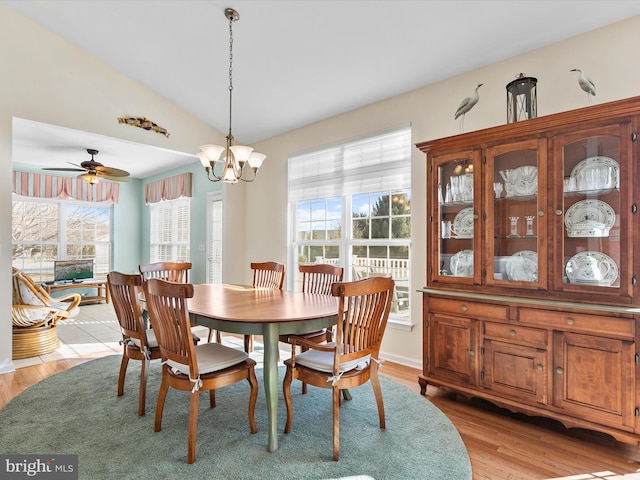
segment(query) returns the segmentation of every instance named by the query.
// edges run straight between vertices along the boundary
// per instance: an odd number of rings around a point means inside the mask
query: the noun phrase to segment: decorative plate
[[[538,279],[538,259],[536,251],[523,250],[515,253],[507,260],[506,267],[506,272],[508,280],[517,281],[536,282]]]
[[[577,202],[568,208],[565,214],[565,224],[568,237],[607,237],[616,220],[616,214],[613,208],[607,203],[600,200],[588,199]]]
[[[505,188],[507,192],[507,196],[524,196],[535,195],[537,192],[537,167],[533,165],[525,165],[514,169],[513,169],[505,180]]]
[[[456,237],[462,239],[469,238],[473,238],[474,224],[474,215],[473,208],[464,208],[457,213],[455,217],[453,222],[453,226],[452,230]]]
[[[576,178],[577,187],[579,191],[590,190],[595,190],[615,188],[619,188],[619,163],[610,157],[602,156],[593,156],[580,161],[572,170],[570,176]],[[601,167],[611,167],[610,174],[605,177],[600,176]]]
[[[456,276],[469,277],[473,277],[474,272],[473,263],[473,250],[463,249],[452,256],[450,260],[450,270],[452,275]]]
[[[610,286],[618,279],[618,267],[614,260],[606,254],[595,251],[585,251],[576,254],[566,263],[565,272],[570,283]]]

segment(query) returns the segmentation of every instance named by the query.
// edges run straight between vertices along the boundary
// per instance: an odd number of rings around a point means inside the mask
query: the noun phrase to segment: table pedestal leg
[[[278,344],[279,338],[278,329],[276,324],[266,324],[263,331],[264,349],[264,383],[268,417],[268,443],[267,450],[272,453],[278,449],[277,417],[278,409]]]

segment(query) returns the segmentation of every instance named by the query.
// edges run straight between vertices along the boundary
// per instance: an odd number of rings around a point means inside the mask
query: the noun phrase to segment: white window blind
[[[411,131],[409,127],[313,152],[290,157],[288,163],[289,201],[294,202],[300,200],[353,194],[362,192],[387,191],[405,188],[410,185]]]
[[[150,205],[150,219],[151,223],[150,242],[150,262],[171,261],[190,261],[190,198],[181,198],[176,200],[164,201]]]

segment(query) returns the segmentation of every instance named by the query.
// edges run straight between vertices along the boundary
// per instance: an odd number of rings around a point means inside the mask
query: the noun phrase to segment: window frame
[[[390,322],[411,326],[410,302],[411,232],[408,238],[392,238],[392,231],[390,226],[389,238],[353,238],[352,200],[355,195],[384,193],[390,197],[388,222],[392,223],[391,197],[397,193],[405,193],[411,200],[411,153],[410,128],[395,131],[400,135],[407,135],[403,139],[408,140],[399,159],[397,155],[392,155],[388,162],[383,158],[377,163],[366,158],[362,160],[363,166],[360,170],[363,180],[362,184],[370,187],[366,190],[354,190],[354,181],[359,175],[357,167],[350,170],[341,176],[340,172],[334,173],[335,183],[344,182],[343,186],[332,186],[328,189],[329,195],[321,196],[327,184],[326,172],[322,171],[331,161],[340,169],[340,156],[354,144],[362,143],[366,147],[375,142],[377,135],[344,144],[289,158],[290,177],[288,187],[288,207],[289,271],[298,272],[301,250],[305,249],[305,255],[312,247],[337,247],[338,255],[337,261],[332,258],[322,263],[334,263],[342,266],[345,270],[345,282],[354,280],[354,266],[353,248],[361,246],[387,246],[387,260],[389,247],[398,246],[407,247],[406,278],[401,279],[403,283],[400,304],[407,307],[403,310],[390,313]],[[299,228],[298,208],[301,202],[311,202],[324,200],[326,204],[336,198],[341,200],[341,216],[338,227],[342,232],[340,238],[312,238],[302,239],[298,238]],[[292,187],[297,190],[292,194],[291,163],[300,158],[308,158],[315,155],[319,158],[317,170],[312,168],[309,176],[303,176],[299,169],[295,173],[293,182],[299,182]],[[406,173],[398,183],[397,177],[389,181],[385,179],[380,180],[382,188],[376,188],[376,181],[371,181],[374,176],[384,177],[388,173],[389,165],[397,166],[402,163]],[[287,287],[292,290],[300,290],[300,274],[287,275]],[[309,223],[309,232],[314,231],[312,212],[304,221]],[[411,229],[411,213],[409,209],[408,220]],[[393,132],[379,134],[383,138]],[[325,214],[325,224],[330,223]],[[310,196],[307,191],[315,192]],[[340,194],[331,194],[339,190]],[[393,262],[387,261],[387,267]],[[327,225],[325,232],[330,231]],[[388,184],[390,188],[383,187]],[[382,273],[376,272],[371,275]]]
[[[55,246],[56,250],[55,258],[49,260],[39,259],[30,269],[25,263],[26,256],[15,257],[12,250],[12,265],[17,268],[29,274],[36,282],[40,282],[53,280],[54,266],[54,260],[79,260],[91,258],[95,260],[106,258],[106,263],[102,261],[96,261],[94,267],[94,276],[105,276],[111,270],[113,263],[114,241],[113,229],[114,219],[114,204],[107,202],[89,202],[70,199],[54,199],[22,196],[12,193],[12,230],[14,226],[13,210],[17,202],[24,203],[55,205],[57,210],[56,231],[56,239],[47,241],[21,240],[16,240],[12,232],[12,245],[40,245]],[[69,241],[67,224],[69,207],[91,208],[104,211],[107,215],[108,221],[108,239],[103,241],[93,238],[82,241]],[[81,251],[85,245],[93,247],[95,253],[91,256],[77,255],[69,255],[69,246],[80,246]],[[96,254],[96,247],[104,248],[107,252],[100,255]],[[38,264],[38,268],[34,267]]]

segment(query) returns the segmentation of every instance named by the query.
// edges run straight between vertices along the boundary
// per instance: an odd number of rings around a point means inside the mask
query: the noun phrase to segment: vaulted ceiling
[[[444,0],[319,0],[151,1],[4,0],[9,5],[142,84],[155,91],[222,132],[228,131],[229,31],[224,9],[230,6],[238,11],[241,19],[233,25],[233,81],[234,85],[233,130],[238,141],[251,143],[418,88],[640,13],[640,1],[514,0],[510,1]],[[49,165],[58,154],[60,165],[89,159],[83,149],[89,142],[81,133],[24,121],[15,132],[14,162],[29,163],[46,154]],[[194,157],[167,151],[154,153],[154,162],[137,162],[142,168],[131,172],[134,177],[145,177]],[[118,169],[118,149],[143,148],[134,144],[104,138],[111,158],[96,158]],[[62,147],[71,143],[79,145],[78,157],[71,159]],[[165,160],[158,160],[158,153],[167,155]]]

